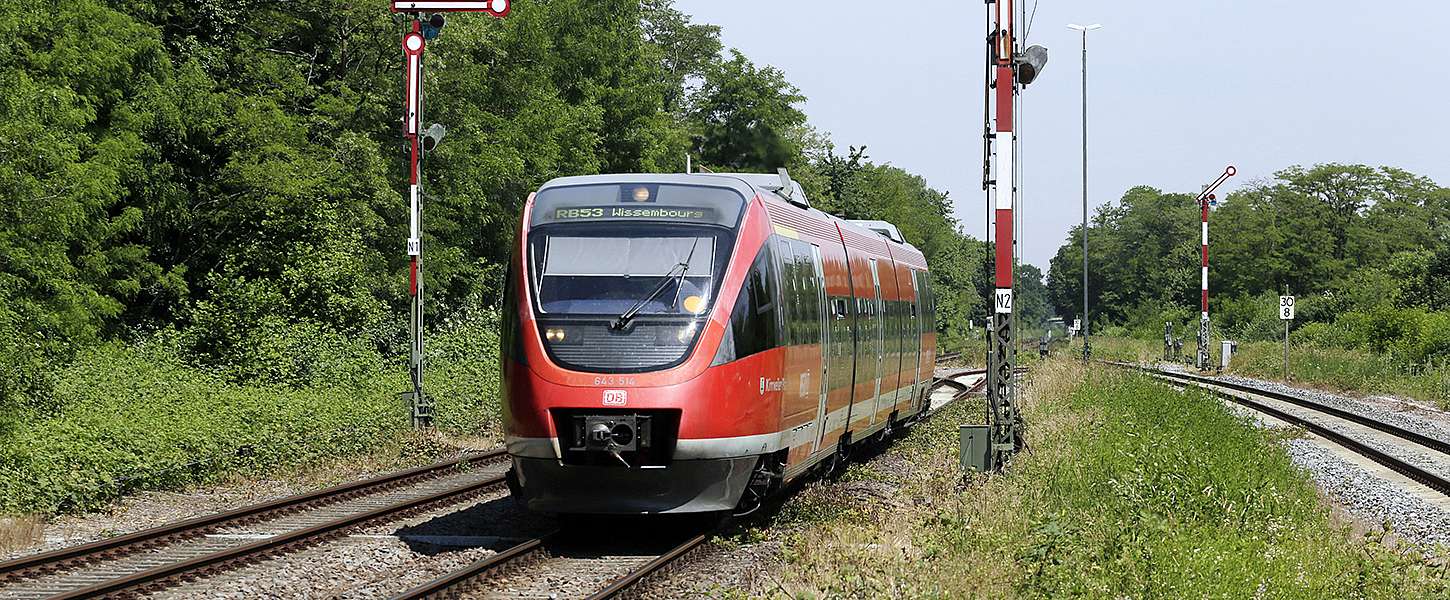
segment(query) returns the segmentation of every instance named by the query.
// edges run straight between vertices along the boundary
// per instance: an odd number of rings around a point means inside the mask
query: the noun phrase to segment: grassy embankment
[[[333,459],[366,455],[385,462],[418,461],[439,449],[439,439],[411,434],[407,409],[396,395],[410,388],[404,365],[371,363],[339,370],[349,375],[302,387],[233,384],[224,376],[185,363],[175,345],[160,337],[136,346],[109,345],[87,352],[57,373],[52,412],[0,418],[0,515],[69,512],[96,508],[127,492],[216,481],[233,475],[257,475],[307,467]],[[491,318],[479,318],[429,338],[428,389],[436,399],[438,428],[445,434],[466,436],[464,440],[492,445],[498,437],[496,325]]]
[[[1433,403],[1445,410],[1450,410],[1450,369],[1443,366],[1418,367],[1404,364],[1388,355],[1360,350],[1321,347],[1307,344],[1290,344],[1290,375],[1294,384],[1353,394],[1391,394]],[[1283,348],[1281,343],[1267,342],[1240,343],[1230,365],[1229,373],[1250,377],[1279,381],[1283,381]],[[1093,338],[1094,356],[1105,359],[1153,362],[1161,359],[1163,346],[1159,342],[1125,338]],[[1213,353],[1215,364],[1220,350],[1215,346]]]
[[[774,594],[802,597],[887,597],[1444,598],[1450,593],[1449,553],[1442,550],[1438,558],[1386,547],[1381,534],[1358,536],[1334,522],[1311,481],[1276,446],[1275,434],[1253,428],[1201,393],[1178,393],[1144,378],[1102,369],[1085,370],[1070,361],[1057,359],[1034,371],[1024,398],[1031,452],[1020,456],[1005,475],[977,476],[963,489],[957,464],[957,424],[977,417],[966,406],[953,407],[910,436],[900,451],[906,460],[849,470],[846,480],[896,489],[870,502],[817,485],[790,503],[780,519],[803,526],[784,543],[787,561]]]

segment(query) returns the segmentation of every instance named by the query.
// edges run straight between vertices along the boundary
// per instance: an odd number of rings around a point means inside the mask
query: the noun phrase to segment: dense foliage
[[[1450,190],[1424,177],[1390,167],[1326,164],[1309,168],[1291,167],[1229,196],[1213,212],[1210,221],[1210,292],[1215,327],[1226,337],[1241,340],[1267,340],[1283,334],[1276,310],[1277,296],[1286,290],[1300,298],[1295,325],[1303,342],[1388,354],[1400,361],[1417,364],[1450,359],[1450,235]],[[1117,204],[1100,207],[1090,226],[1089,289],[1095,324],[1123,324],[1133,336],[1161,339],[1165,321],[1177,324],[1180,336],[1197,320],[1199,293],[1199,213],[1192,194],[1163,192],[1149,187],[1134,187]],[[1081,231],[1075,228],[1053,259],[1047,281],[1054,309],[1069,316],[1080,311]]]
[[[232,381],[298,386],[344,380],[356,373],[330,372],[325,355],[364,360],[399,356],[405,300],[403,153],[397,129],[401,22],[374,4],[317,0],[283,3],[144,0],[77,0],[54,4],[11,5],[1,13],[0,157],[0,325],[6,406],[24,402],[48,410],[52,368],[97,343],[175,328],[188,363],[218,370]],[[487,306],[497,295],[498,269],[524,197],[541,182],[557,176],[603,172],[682,171],[687,153],[715,170],[792,168],[826,207],[853,217],[893,219],[939,264],[945,324],[975,310],[982,249],[958,232],[947,198],[905,171],[856,159],[845,164],[807,123],[801,96],[780,71],[721,48],[718,28],[695,24],[664,0],[612,6],[607,12],[584,0],[552,0],[520,4],[507,20],[456,16],[428,49],[428,119],[446,124],[450,134],[427,162],[426,276],[437,327],[468,302]]]
[[[142,475],[173,472],[182,462],[254,448],[258,456],[313,456],[311,449],[355,450],[406,425],[391,395],[404,387],[406,290],[404,152],[399,129],[403,19],[388,14],[382,1],[72,0],[7,5],[0,12],[0,348],[0,477],[0,508],[84,507],[116,478],[158,486],[197,478]],[[869,161],[860,148],[840,157],[825,135],[813,130],[785,73],[723,48],[718,27],[694,23],[665,0],[612,4],[607,11],[586,0],[536,0],[517,4],[507,20],[460,14],[427,46],[427,121],[447,125],[447,140],[425,160],[427,270],[432,338],[428,376],[445,430],[493,435],[496,392],[494,310],[507,248],[527,193],[553,177],[606,172],[679,172],[689,156],[714,171],[790,169],[823,208],[849,217],[889,219],[925,252],[933,268],[947,341],[965,339],[967,318],[982,317],[987,258],[984,245],[960,232],[947,197],[905,170]],[[320,436],[307,451],[292,451],[289,418],[352,432],[346,441]],[[81,464],[65,457],[84,448],[95,459]]]

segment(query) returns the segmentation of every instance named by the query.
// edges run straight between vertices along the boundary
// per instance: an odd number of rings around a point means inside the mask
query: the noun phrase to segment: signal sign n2
[[[1002,314],[1011,314],[1013,311],[1013,292],[1011,288],[996,289],[995,300],[995,313]]]
[[[1295,296],[1280,296],[1279,312],[1281,320],[1294,320],[1295,316]]]

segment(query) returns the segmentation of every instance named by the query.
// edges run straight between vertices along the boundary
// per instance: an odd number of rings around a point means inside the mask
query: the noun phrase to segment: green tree
[[[806,123],[806,116],[796,105],[806,100],[780,71],[772,67],[757,67],[737,50],[731,50],[731,58],[720,62],[712,67],[691,100],[690,118],[692,126],[701,137],[695,149],[702,162],[729,170],[771,172],[798,159],[802,153],[801,135]]]

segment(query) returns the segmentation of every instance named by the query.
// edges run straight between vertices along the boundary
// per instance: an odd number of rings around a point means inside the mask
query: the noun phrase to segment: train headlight
[[[691,323],[682,327],[666,326],[662,326],[655,329],[655,336],[656,344],[661,345],[688,345],[694,338],[699,328],[698,323]]]
[[[696,295],[691,295],[684,299],[682,306],[685,310],[693,314],[699,314],[706,308],[706,302],[703,297]]]
[[[563,342],[566,338],[566,334],[564,329],[556,328],[550,328],[546,330],[545,335],[546,339],[551,342]]]

